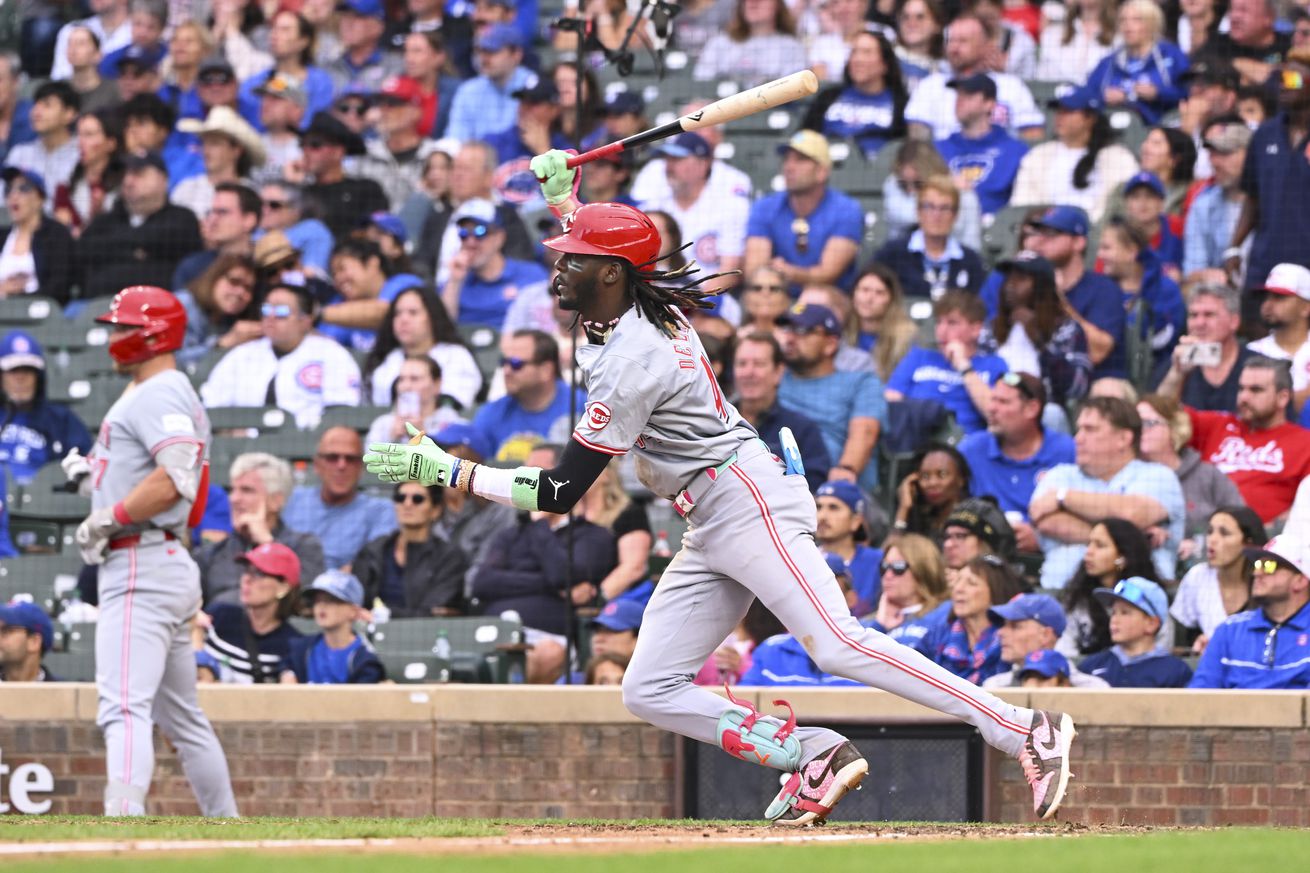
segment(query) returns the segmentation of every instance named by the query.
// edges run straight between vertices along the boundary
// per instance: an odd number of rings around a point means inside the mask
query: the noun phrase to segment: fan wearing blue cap
[[[25,485],[33,480],[43,465],[63,459],[73,448],[83,454],[89,453],[92,441],[87,428],[73,411],[63,404],[51,402],[47,397],[46,363],[41,345],[29,333],[13,329],[0,338],[0,388],[5,426],[0,432],[0,462],[17,484]]]
[[[339,94],[351,87],[374,92],[386,78],[400,74],[402,70],[401,58],[394,52],[384,51],[383,38],[386,27],[386,12],[382,0],[338,0],[336,7],[339,23],[340,55],[324,68],[331,77],[335,92]]]
[[[42,608],[33,603],[16,601],[0,606],[0,682],[59,681],[41,664],[42,656],[51,649],[53,642],[53,627],[49,617]]]
[[[849,578],[848,604],[857,617],[862,617],[876,610],[881,592],[880,566],[884,551],[864,544],[869,538],[865,516],[868,501],[857,485],[843,481],[828,481],[815,491],[816,515],[815,542],[830,560],[836,558]]]
[[[1029,655],[1040,650],[1053,650],[1066,627],[1067,619],[1059,602],[1049,594],[1031,593],[1019,595],[1003,605],[992,607],[988,612],[988,617],[996,628],[1001,648],[1000,658],[1013,669],[988,677],[983,683],[984,688],[1016,687],[1021,685],[1021,674]],[[1105,680],[1081,672],[1071,666],[1069,676],[1072,686],[1084,688],[1102,688],[1109,687]]]
[[[1054,110],[1053,139],[1033,147],[1021,162],[1010,205],[1064,204],[1085,210],[1095,223],[1104,216],[1111,193],[1138,170],[1137,159],[1130,150],[1117,143],[1101,97],[1084,89],[1076,89],[1047,102],[1048,107]]]
[[[986,215],[994,214],[1009,204],[1014,182],[1021,162],[1029,147],[1000,125],[993,122],[998,93],[994,80],[984,72],[950,80],[946,86],[955,92],[955,113],[960,129],[935,143],[954,179],[961,180],[977,194],[982,212]]]
[[[1133,576],[1116,583],[1113,589],[1099,588],[1092,595],[1110,612],[1109,629],[1113,647],[1089,656],[1079,665],[1083,671],[1106,680],[1112,687],[1153,688],[1186,688],[1193,673],[1186,663],[1158,643],[1157,634],[1169,616],[1168,596],[1158,583],[1141,577]]]
[[[525,39],[514,25],[497,22],[478,34],[475,45],[475,55],[480,75],[464,82],[455,94],[445,136],[463,142],[483,139],[511,127],[516,122],[518,100],[510,95],[523,89],[532,87],[538,80],[538,74],[523,66]]]
[[[1142,231],[1150,241],[1150,246],[1173,279],[1179,280],[1184,251],[1183,241],[1177,233],[1182,231],[1183,225],[1182,219],[1169,213],[1168,207],[1169,193],[1165,183],[1154,173],[1143,170],[1131,177],[1123,186],[1123,213],[1128,223]]]
[[[535,82],[512,92],[510,96],[518,101],[516,119],[507,127],[484,138],[484,142],[495,150],[499,164],[494,174],[494,186],[503,201],[517,208],[530,204],[536,206],[544,205],[538,181],[529,166],[531,158],[552,149],[570,149],[572,144],[562,131],[560,123],[562,112],[559,91],[552,78],[540,77]]]
[[[1072,686],[1071,675],[1073,669],[1064,655],[1052,649],[1040,649],[1027,654],[1018,672],[1019,684],[1023,687],[1068,687]]]
[[[331,568],[319,575],[303,593],[311,606],[314,619],[321,633],[291,639],[289,653],[279,666],[280,680],[283,684],[375,684],[385,679],[385,669],[371,646],[354,630],[353,622],[361,616],[364,594],[363,586],[353,574]]]

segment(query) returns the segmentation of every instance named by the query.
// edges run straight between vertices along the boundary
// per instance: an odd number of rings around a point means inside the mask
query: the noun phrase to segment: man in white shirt
[[[987,61],[992,41],[988,26],[982,18],[970,11],[956,17],[947,30],[945,53],[952,72],[934,73],[923,79],[914,91],[906,108],[905,115],[912,135],[920,138],[938,140],[947,138],[961,128],[955,114],[955,94],[946,87],[949,80],[966,78],[977,73],[988,73],[996,83],[998,95],[992,122],[1007,129],[1011,134],[1031,141],[1043,138],[1045,134],[1045,118],[1023,81],[1008,73],[988,72]]]
[[[658,210],[667,212],[676,220],[684,241],[693,244],[687,256],[699,264],[704,275],[739,269],[744,248],[746,224],[750,205],[746,197],[715,198],[708,186],[713,169],[713,150],[708,141],[696,133],[687,132],[679,135],[661,148],[669,190],[668,195],[641,202],[644,211]]]
[[[71,134],[71,127],[80,109],[80,97],[68,82],[52,81],[44,83],[36,89],[30,114],[32,130],[37,134],[37,139],[14,146],[8,153],[6,163],[38,174],[44,179],[51,196],[46,202],[47,213],[53,210],[54,194],[57,187],[68,183],[80,156],[76,140]]]
[[[1290,361],[1293,390],[1293,404],[1299,415],[1310,393],[1310,270],[1298,264],[1282,263],[1272,269],[1263,287],[1253,291],[1264,294],[1259,308],[1261,317],[1271,333],[1263,338],[1248,344],[1249,350],[1273,359]]]
[[[302,286],[274,285],[266,297],[261,310],[264,338],[236,346],[220,360],[200,390],[201,397],[206,407],[249,407],[276,406],[292,414],[301,430],[316,426],[325,408],[333,406],[357,406],[361,404],[360,371],[352,355],[337,342],[313,332],[313,304],[308,292]]]
[[[725,161],[715,159],[713,163],[708,181],[706,186],[711,202],[723,202],[732,197],[750,198],[753,186],[748,174]],[[663,159],[658,157],[649,161],[638,174],[632,185],[630,196],[639,203],[661,200],[670,196],[670,188]],[[713,126],[696,131],[716,152],[723,139],[722,126]],[[708,105],[711,101],[704,100],[692,102],[678,109],[679,117],[696,111]]]
[[[103,57],[131,43],[131,26],[128,12],[129,0],[90,0],[89,5],[94,14],[87,18],[67,23],[58,31],[50,79],[63,80],[73,77],[73,68],[67,56],[68,39],[73,29],[83,27],[93,32],[99,41],[99,47]]]

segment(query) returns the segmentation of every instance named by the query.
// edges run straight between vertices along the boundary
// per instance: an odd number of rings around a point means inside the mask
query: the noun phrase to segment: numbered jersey
[[[581,444],[596,451],[617,456],[633,450],[637,476],[655,494],[672,500],[701,469],[722,463],[756,433],[723,394],[696,332],[679,317],[673,339],[666,336],[632,307],[621,318],[605,344],[578,347],[577,359],[585,378],[588,402],[572,436]]]
[[[92,504],[94,508],[110,507],[123,499],[156,468],[156,455],[167,446],[181,445],[191,449],[198,480],[200,468],[207,455],[210,438],[209,421],[197,395],[186,376],[176,370],[167,370],[141,383],[130,385],[106,415],[88,460],[92,471]],[[182,500],[147,522],[134,526],[132,530],[152,528],[175,529],[185,526],[191,505],[190,501]]]

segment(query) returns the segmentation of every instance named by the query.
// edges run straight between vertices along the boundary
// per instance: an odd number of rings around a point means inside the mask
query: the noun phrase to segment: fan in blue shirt
[[[561,112],[559,105],[560,94],[552,78],[541,77],[533,84],[515,91],[510,96],[518,101],[517,118],[514,123],[503,130],[484,137],[483,141],[495,150],[499,164],[493,176],[493,186],[503,201],[519,209],[525,204],[538,204],[542,202],[539,183],[529,167],[530,159],[545,148],[537,148],[526,143],[523,137],[524,130],[540,130],[548,140],[548,148],[567,150],[573,145],[559,129],[557,122]]]
[[[977,343],[983,327],[984,310],[982,302],[977,295],[954,291],[943,295],[934,305],[936,349],[912,348],[888,379],[886,400],[893,401],[909,398],[938,400],[954,413],[957,424],[968,434],[982,429],[987,425],[982,413],[987,407],[992,385],[1007,369],[1005,362],[997,356],[977,353]]]
[[[545,441],[566,442],[570,431],[570,391],[561,377],[558,345],[552,337],[540,331],[520,330],[503,342],[504,356],[501,363],[506,395],[484,405],[473,419],[472,426],[480,441],[497,461],[522,463],[534,445]],[[585,395],[579,388],[574,408],[580,413],[585,404]]]
[[[798,273],[806,269],[807,279],[835,284],[849,292],[854,284],[856,255],[864,233],[864,214],[857,200],[828,186],[832,163],[827,140],[816,131],[802,130],[794,134],[780,149],[785,190],[761,198],[752,205],[747,224],[746,261],[757,264],[780,259],[788,265],[785,274],[795,296],[803,282]],[[825,263],[823,273],[833,276],[816,276],[813,268]]]
[[[374,650],[353,630],[353,623],[363,605],[364,589],[359,580],[351,574],[336,570],[329,570],[316,578],[305,593],[321,633],[292,640],[288,654],[280,666],[280,682],[288,684],[300,683],[317,684],[357,684],[376,683],[385,679],[385,671]]]
[[[1020,162],[1028,150],[1027,145],[1008,133],[1005,128],[991,123],[998,95],[995,81],[983,72],[963,78],[951,80],[947,85],[956,91],[956,116],[962,129],[946,138],[936,142],[937,149],[947,163],[952,177],[976,191],[983,214],[993,214],[1008,205]]]
[[[1207,645],[1190,684],[1192,688],[1310,689],[1310,544],[1303,531],[1283,534],[1269,541],[1263,549],[1247,551],[1255,561],[1251,595],[1258,608],[1231,616],[1216,629]]]
[[[1113,687],[1156,688],[1185,688],[1192,677],[1192,671],[1183,661],[1158,646],[1156,635],[1168,615],[1168,598],[1161,586],[1142,577],[1134,576],[1118,582],[1113,589],[1098,589],[1092,593],[1105,607],[1110,616],[1110,637],[1114,644],[1110,649],[1087,656],[1079,666],[1082,671],[1105,680]]]
[[[504,323],[510,304],[530,285],[547,282],[548,275],[544,267],[534,262],[511,259],[502,254],[507,234],[494,217],[489,221],[481,217],[467,216],[458,221],[459,250],[449,263],[449,278],[441,294],[448,309],[458,309],[458,324],[484,326],[499,330]]]

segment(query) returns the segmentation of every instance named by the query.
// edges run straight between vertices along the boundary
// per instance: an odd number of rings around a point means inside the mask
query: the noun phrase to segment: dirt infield
[[[791,831],[757,824],[649,824],[645,823],[581,824],[557,823],[505,826],[501,836],[463,837],[308,839],[93,839],[0,843],[0,860],[41,857],[145,856],[249,850],[300,853],[326,849],[353,854],[396,853],[438,856],[538,854],[591,854],[672,851],[741,845],[854,844],[886,842],[1051,838],[1109,834],[1141,834],[1156,828],[1073,825],[909,824],[844,824]]]

